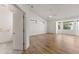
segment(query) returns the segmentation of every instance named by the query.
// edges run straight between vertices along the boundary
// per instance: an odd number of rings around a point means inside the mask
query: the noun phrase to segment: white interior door
[[[18,9],[16,9],[15,13],[13,15],[13,37],[14,49],[19,50],[23,50],[23,12]]]

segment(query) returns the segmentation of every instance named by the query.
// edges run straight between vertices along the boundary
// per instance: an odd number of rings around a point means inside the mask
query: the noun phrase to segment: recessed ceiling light
[[[49,16],[49,18],[52,18],[52,16]]]

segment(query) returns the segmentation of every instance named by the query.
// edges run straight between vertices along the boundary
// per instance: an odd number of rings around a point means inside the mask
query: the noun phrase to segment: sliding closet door
[[[16,9],[13,15],[13,44],[14,42],[13,46],[14,44],[14,49],[19,50],[23,50],[23,12],[18,9]]]

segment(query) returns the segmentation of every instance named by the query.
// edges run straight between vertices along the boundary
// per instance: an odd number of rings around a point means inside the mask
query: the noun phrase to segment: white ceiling
[[[36,13],[43,18],[47,20],[59,19],[63,19],[74,18],[79,17],[79,4],[32,4],[27,6],[31,6],[29,7]],[[49,16],[52,16],[50,19]]]

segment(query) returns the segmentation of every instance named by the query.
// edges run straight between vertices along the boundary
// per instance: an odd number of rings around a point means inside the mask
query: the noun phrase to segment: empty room
[[[0,4],[0,54],[78,54],[79,52],[79,4]]]

